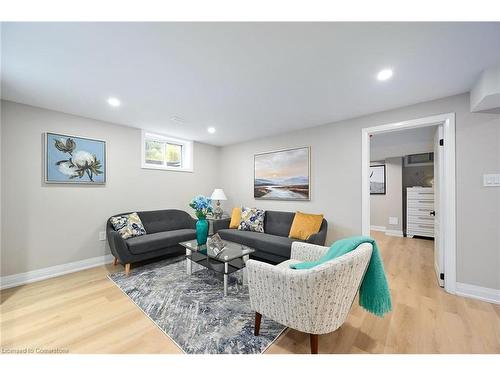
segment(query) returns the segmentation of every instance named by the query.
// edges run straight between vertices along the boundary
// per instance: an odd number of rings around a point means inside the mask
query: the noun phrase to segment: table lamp
[[[222,217],[223,211],[221,207],[220,206],[220,201],[223,200],[227,200],[227,198],[223,190],[224,189],[214,189],[213,194],[212,192],[211,198],[212,200],[216,200],[216,206],[213,213],[215,219],[221,219]]]

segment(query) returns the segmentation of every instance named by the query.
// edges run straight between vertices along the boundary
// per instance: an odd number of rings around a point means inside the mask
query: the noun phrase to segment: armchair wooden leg
[[[257,336],[259,335],[261,321],[262,315],[260,313],[256,312],[255,315],[255,322],[254,335]]]
[[[118,262],[118,260],[115,256],[114,258],[113,265],[116,266],[117,266]]]
[[[318,354],[318,335],[316,334],[310,334],[310,338],[311,354]]]
[[[125,264],[125,274],[128,275],[130,271],[131,264],[130,263],[126,263],[128,264]]]

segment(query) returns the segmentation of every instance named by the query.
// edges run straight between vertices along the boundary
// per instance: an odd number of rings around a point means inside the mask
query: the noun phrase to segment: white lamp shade
[[[227,198],[223,190],[224,189],[214,189],[213,194],[212,192],[211,199],[214,200],[227,200]]]

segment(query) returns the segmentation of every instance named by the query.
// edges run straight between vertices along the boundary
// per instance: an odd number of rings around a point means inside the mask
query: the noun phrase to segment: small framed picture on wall
[[[386,194],[386,184],[385,169],[385,165],[371,165],[370,168],[370,194]]]

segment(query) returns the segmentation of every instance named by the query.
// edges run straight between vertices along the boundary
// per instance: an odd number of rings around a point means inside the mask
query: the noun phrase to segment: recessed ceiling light
[[[377,79],[381,81],[384,81],[390,79],[393,75],[393,71],[390,69],[382,69],[377,75]]]
[[[216,132],[216,129],[214,127],[210,127],[206,130],[211,134],[212,134]]]
[[[115,107],[119,107],[121,104],[120,100],[114,97],[109,97],[107,101],[110,106]]]

